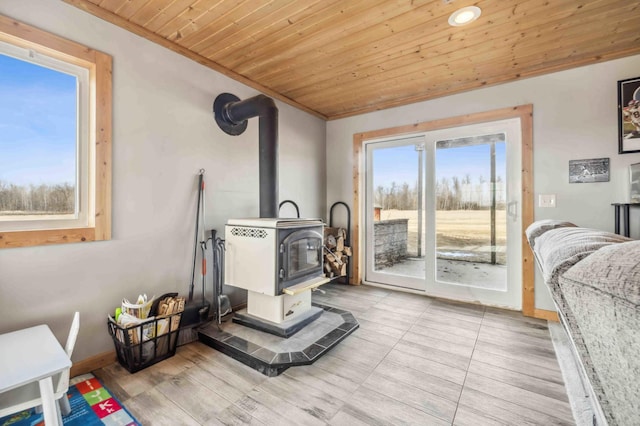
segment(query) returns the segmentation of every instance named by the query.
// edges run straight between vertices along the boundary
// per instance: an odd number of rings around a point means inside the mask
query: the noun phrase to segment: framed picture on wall
[[[585,183],[608,182],[610,173],[609,158],[598,158],[594,159],[569,160],[569,183]]]
[[[618,115],[619,137],[619,154],[640,152],[640,77],[618,81]]]

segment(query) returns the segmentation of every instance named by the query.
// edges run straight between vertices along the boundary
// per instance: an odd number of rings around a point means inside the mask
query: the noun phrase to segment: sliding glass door
[[[521,187],[520,170],[520,119],[501,121],[434,131],[402,138],[368,141],[365,145],[367,162],[366,191],[366,281],[424,291],[432,295],[454,299],[517,308],[521,306],[521,220],[519,212]]]
[[[366,277],[372,281],[419,290],[425,290],[424,236],[424,187],[425,141],[424,136],[382,141],[366,145],[367,159],[366,221],[367,225],[367,260]]]

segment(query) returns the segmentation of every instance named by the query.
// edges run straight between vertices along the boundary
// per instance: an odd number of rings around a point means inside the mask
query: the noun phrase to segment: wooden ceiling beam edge
[[[400,99],[396,99],[377,104],[376,106],[360,108],[338,113],[334,113],[329,115],[328,121],[336,120],[397,107],[430,100],[466,92],[477,89],[494,86],[556,72],[563,71],[574,68],[612,60],[634,55],[640,54],[640,46],[610,54],[597,55],[597,57],[585,58],[569,63],[562,64],[533,72],[523,74],[519,77],[514,79],[508,76],[489,83],[472,87],[468,86],[457,89],[449,90],[440,94],[424,96],[419,95]]]
[[[157,35],[98,6],[88,0],[62,0],[66,3],[88,13],[131,32],[148,40],[171,50],[196,62],[250,87],[292,106],[327,121],[329,117],[321,113],[282,95],[217,63],[192,52],[187,49],[176,44]]]

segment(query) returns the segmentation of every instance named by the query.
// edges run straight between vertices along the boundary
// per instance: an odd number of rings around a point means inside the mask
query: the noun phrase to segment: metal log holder
[[[330,209],[329,216],[329,227],[334,227],[333,221],[334,217],[334,208],[339,205],[343,206],[346,210],[347,214],[347,224],[346,231],[347,229],[345,244],[346,246],[351,247],[351,212],[349,206],[345,202],[339,201],[333,204]],[[349,284],[351,276],[352,264],[352,259],[349,259],[347,266],[347,276],[340,276],[332,278],[332,282],[334,280],[343,284]]]

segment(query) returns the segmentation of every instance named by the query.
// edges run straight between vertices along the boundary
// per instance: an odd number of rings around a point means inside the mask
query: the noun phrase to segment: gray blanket
[[[544,220],[540,220],[533,223],[526,229],[525,233],[528,241],[532,249],[535,247],[535,240],[540,236],[546,232],[553,229],[565,227],[576,227],[576,225],[570,222],[548,219]]]
[[[574,319],[587,353],[582,355],[585,366],[607,417],[610,425],[640,425],[640,241],[631,241],[602,248],[570,269],[560,277],[559,282],[563,297]]]
[[[583,365],[609,425],[637,425],[636,420],[640,419],[640,387],[637,382],[640,375],[640,312],[640,241],[633,241],[628,238],[602,231],[577,227],[571,223],[558,221],[542,221],[531,224],[526,233],[545,280],[582,361]]]

